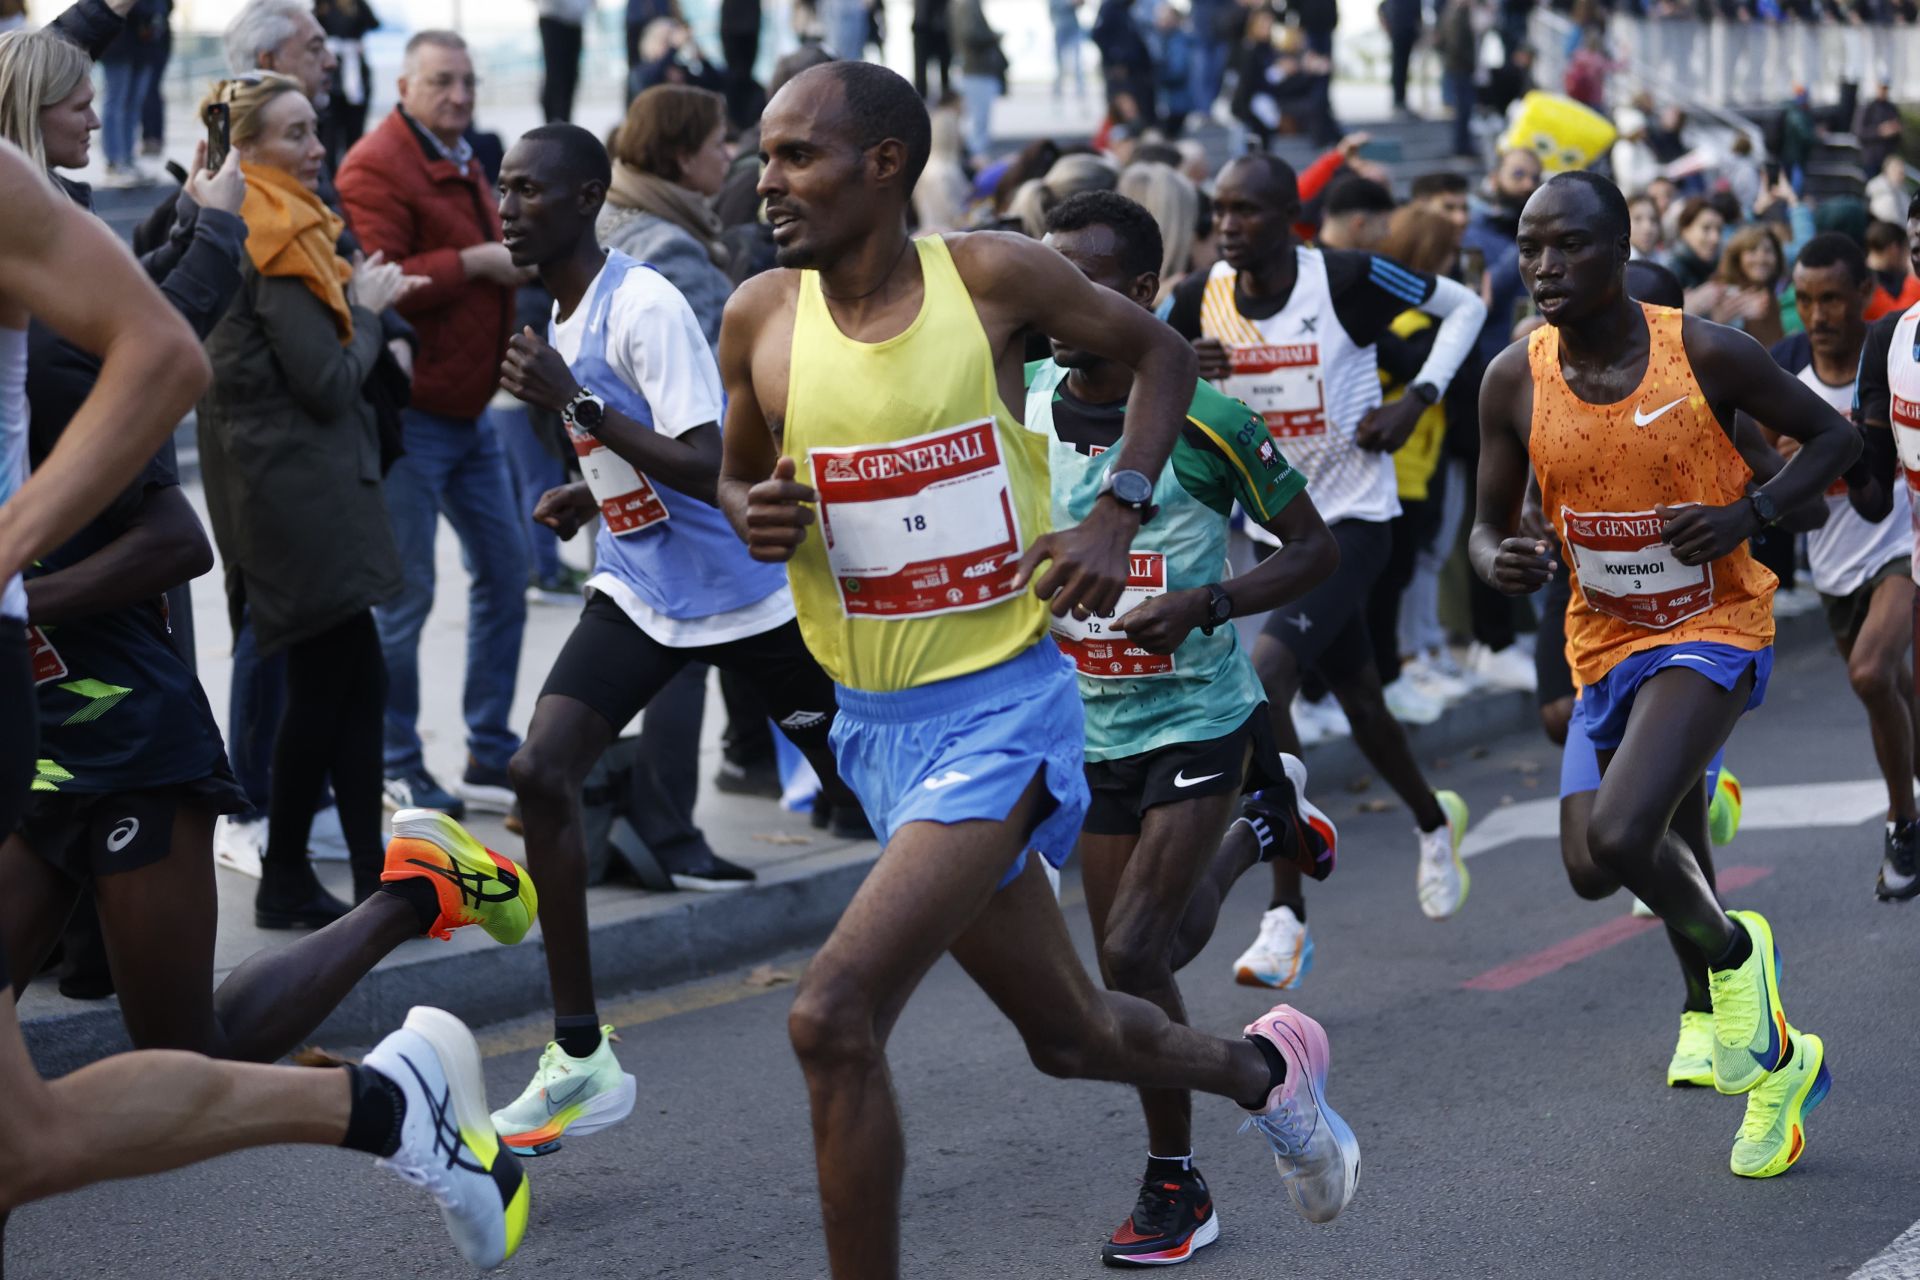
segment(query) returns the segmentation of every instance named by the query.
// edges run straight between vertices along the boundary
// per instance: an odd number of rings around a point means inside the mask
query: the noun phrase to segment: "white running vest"
[[[1916,332],[1920,332],[1920,304],[1903,313],[1895,328],[1887,359],[1887,373],[1891,400],[1889,417],[1894,435],[1899,464],[1909,490],[1910,512],[1920,513],[1920,505],[1910,501],[1920,489],[1920,362],[1915,353]],[[1920,545],[1920,523],[1913,523],[1914,544]],[[1920,582],[1920,556],[1915,556],[1915,580]]]
[[[1375,347],[1357,345],[1340,325],[1321,251],[1297,245],[1297,279],[1284,309],[1263,321],[1243,316],[1234,303],[1235,270],[1223,261],[1213,264],[1202,299],[1201,333],[1221,340],[1235,364],[1235,374],[1220,383],[1221,389],[1261,413],[1288,460],[1308,477],[1316,507],[1327,524],[1346,519],[1385,521],[1401,514],[1392,454],[1359,449],[1354,431],[1362,417],[1383,402]],[[1248,535],[1271,543],[1271,536],[1250,523]]]
[[[1912,553],[1912,504],[1904,484],[1895,486],[1893,509],[1885,520],[1871,523],[1851,508],[1844,479],[1835,481],[1825,496],[1829,513],[1827,523],[1808,534],[1808,557],[1815,589],[1826,596],[1847,596],[1860,589],[1882,566]],[[1855,396],[1855,382],[1836,387],[1823,383],[1810,364],[1797,376],[1844,417],[1850,414]]]

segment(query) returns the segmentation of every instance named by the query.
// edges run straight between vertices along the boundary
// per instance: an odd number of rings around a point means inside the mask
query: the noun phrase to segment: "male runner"
[[[1867,711],[1876,758],[1889,790],[1882,867],[1911,866],[1920,850],[1920,815],[1914,803],[1915,769],[1920,750],[1910,657],[1915,590],[1912,577],[1912,503],[1904,486],[1888,486],[1893,501],[1888,518],[1870,522],[1852,508],[1844,482],[1828,489],[1826,525],[1810,534],[1807,550],[1811,572],[1853,689]],[[1829,232],[1812,237],[1795,260],[1792,283],[1806,337],[1785,339],[1772,349],[1776,359],[1842,414],[1852,411],[1866,334],[1865,310],[1875,285],[1863,252],[1848,236]],[[1876,894],[1886,900],[1920,893],[1920,877],[1895,887],[1882,880]],[[1768,429],[1783,455],[1791,457],[1798,443]]]
[[[478,1266],[494,1267],[513,1253],[524,1233],[530,1200],[526,1179],[487,1124],[479,1054],[466,1027],[442,1011],[420,1008],[357,1067],[321,1070],[223,1062],[174,1050],[119,1054],[52,1082],[40,1079],[21,1037],[10,984],[0,1003],[0,1089],[10,1104],[0,1111],[0,1211],[103,1180],[165,1171],[230,1151],[284,1142],[343,1145],[372,1153],[407,1181],[431,1190],[462,1253]],[[0,704],[16,711],[0,717],[0,837],[14,832],[37,768],[36,718],[17,712],[32,705],[34,680],[25,629],[27,597],[19,575],[35,558],[70,538],[137,474],[207,383],[209,369],[191,332],[106,228],[56,194],[40,172],[12,146],[0,143],[0,219],[11,231],[0,243]],[[26,475],[25,325],[33,315],[103,361],[95,388],[30,480]]]
[[[781,269],[753,277],[729,301],[720,342],[729,413],[719,501],[758,561],[788,563],[802,633],[840,688],[835,753],[884,843],[878,862],[803,977],[790,1014],[790,1032],[808,1084],[830,1271],[841,1280],[897,1276],[904,1145],[884,1048],[904,1004],[935,959],[949,951],[1020,1031],[1036,1064],[1049,1074],[1216,1093],[1240,1101],[1271,1146],[1293,1204],[1312,1221],[1332,1218],[1349,1201],[1358,1173],[1358,1144],[1324,1100],[1327,1040],[1316,1022],[1284,1004],[1254,1022],[1243,1040],[1214,1039],[1173,1022],[1154,1003],[1097,989],[1078,962],[1039,860],[1065,862],[1087,806],[1080,700],[1071,665],[1046,635],[1050,616],[1111,614],[1127,585],[1130,544],[1151,512],[1154,485],[1194,395],[1191,350],[1134,301],[1093,285],[1055,252],[1020,236],[988,233],[911,239],[906,209],[931,145],[928,111],[908,82],[878,64],[836,61],[796,76],[762,117],[763,195]],[[1137,375],[1104,493],[1081,525],[1050,533],[1046,440],[1018,425],[1024,331],[1127,365]]]
[[[1712,1079],[1719,1092],[1752,1094],[1730,1161],[1734,1173],[1758,1178],[1784,1172],[1804,1149],[1804,1114],[1824,1096],[1828,1083],[1820,1037],[1791,1031],[1781,1009],[1773,934],[1757,912],[1726,913],[1701,869],[1699,856],[1708,846],[1702,773],[1744,710],[1760,702],[1771,667],[1773,577],[1749,554],[1747,539],[1787,509],[1814,498],[1858,453],[1858,438],[1838,415],[1741,333],[1630,300],[1623,280],[1630,247],[1627,204],[1612,183],[1586,172],[1568,172],[1544,184],[1522,212],[1519,237],[1521,275],[1547,325],[1497,356],[1482,386],[1480,496],[1469,550],[1476,573],[1509,595],[1536,591],[1553,571],[1547,539],[1516,536],[1530,457],[1547,517],[1568,554],[1575,594],[1566,617],[1568,655],[1582,689],[1580,714],[1603,773],[1587,832],[1591,858],[1696,947],[1707,962],[1713,1021]],[[1778,476],[1749,494],[1750,470],[1733,444],[1736,411],[1765,412],[1804,444]]]
[[[1535,658],[1543,728],[1563,748],[1560,773],[1559,832],[1563,864],[1575,893],[1592,901],[1607,898],[1619,889],[1619,881],[1594,861],[1588,846],[1588,827],[1601,779],[1598,757],[1579,711],[1576,686],[1565,646],[1565,619],[1572,589],[1566,558],[1561,554],[1542,593],[1541,620]],[[1712,1022],[1706,965],[1699,952],[1683,935],[1669,927],[1667,936],[1681,967],[1685,991],[1676,1046],[1665,1071],[1668,1086],[1711,1086]],[[1718,885],[1710,847],[1730,843],[1739,826],[1740,784],[1724,766],[1724,746],[1707,766],[1709,846],[1695,850],[1700,869],[1709,886]],[[1628,262],[1624,278],[1630,299],[1680,309],[1685,293],[1671,271],[1645,258]],[[1736,420],[1735,444],[1760,482],[1773,478],[1783,465],[1782,459],[1747,418]],[[1537,484],[1529,482],[1521,522],[1522,535],[1559,543],[1540,508]],[[1812,503],[1784,514],[1781,524],[1799,533],[1826,519],[1825,503]],[[1651,918],[1653,911],[1633,897],[1631,914]]]
[[[1103,977],[1109,988],[1151,1000],[1178,1023],[1188,1020],[1172,969],[1206,944],[1220,897],[1198,892],[1224,835],[1244,846],[1226,857],[1240,868],[1273,854],[1332,862],[1331,826],[1320,816],[1324,835],[1308,826],[1304,764],[1277,752],[1257,679],[1231,624],[1233,616],[1257,614],[1303,593],[1332,573],[1339,550],[1306,495],[1306,480],[1282,457],[1257,414],[1201,381],[1152,497],[1158,510],[1132,541],[1127,587],[1112,619],[1062,617],[1053,623],[1054,638],[1078,669],[1086,726],[1086,776],[1092,800],[1077,849]],[[1091,515],[1119,444],[1134,372],[1122,363],[1053,342],[1053,359],[1027,365],[1026,426],[1049,437],[1053,521],[1060,528]],[[1192,1159],[1190,1093],[1147,1088],[1139,1092],[1148,1127],[1148,1164],[1133,1211],[1102,1249],[1110,1266],[1182,1263],[1220,1234],[1209,1190]],[[1048,215],[1046,242],[1095,283],[1150,309],[1158,292],[1162,235],[1148,210],[1113,192],[1088,192],[1066,200]],[[1221,582],[1235,500],[1284,545],[1251,572]],[[1248,792],[1248,820],[1227,827]],[[1212,909],[1196,920],[1196,895]]]
[[[1390,553],[1389,521],[1400,512],[1392,454],[1408,437],[1421,413],[1439,400],[1476,340],[1486,312],[1476,294],[1454,281],[1422,274],[1368,253],[1318,250],[1298,245],[1291,227],[1300,206],[1294,174],[1283,160],[1255,153],[1231,162],[1220,175],[1214,195],[1221,261],[1177,287],[1169,321],[1199,352],[1201,373],[1262,414],[1274,438],[1314,486],[1316,504],[1340,546],[1340,569],[1320,586],[1269,614],[1254,653],[1282,752],[1301,752],[1290,708],[1306,670],[1318,669],[1345,712],[1360,750],[1413,812],[1420,846],[1416,886],[1421,909],[1430,919],[1448,919],[1465,900],[1470,880],[1458,852],[1469,814],[1457,793],[1431,790],[1413,758],[1403,729],[1386,706],[1367,631],[1366,603]],[[1300,875],[1290,863],[1274,861],[1274,898],[1254,943],[1235,965],[1237,981],[1289,988],[1305,976],[1311,954]],[[1399,401],[1383,406],[1374,343],[1410,307],[1440,318],[1430,354]]]
[[[1920,626],[1920,604],[1913,587],[1893,580],[1909,578],[1920,539],[1913,496],[1920,451],[1914,447],[1913,432],[1920,427],[1920,377],[1915,376],[1915,333],[1920,324],[1920,306],[1876,320],[1861,337],[1854,417],[1866,430],[1870,483],[1851,484],[1841,529],[1876,529],[1884,538],[1868,558],[1890,571],[1897,556],[1907,556],[1906,573],[1871,575],[1872,601],[1883,609],[1877,629],[1870,609],[1865,621],[1886,653],[1877,654],[1876,675],[1897,662],[1900,676],[1874,699],[1883,707],[1879,717],[1868,702],[1876,752],[1889,788],[1889,824],[1883,858],[1876,882],[1876,896],[1883,901],[1909,900],[1920,893],[1920,829],[1915,829],[1911,775],[1920,759],[1920,746],[1911,734],[1900,736],[1901,723],[1885,710],[1895,704],[1910,724],[1920,723],[1912,702],[1913,674],[1902,658]],[[1920,268],[1920,198],[1909,205],[1907,221],[1910,255]],[[1910,601],[1899,636],[1888,636],[1902,593]],[[1864,686],[1856,678],[1855,689],[1866,702],[1872,678]],[[1844,606],[1829,603],[1829,620]],[[1906,481],[1893,476],[1896,459]],[[1855,661],[1849,653],[1849,675],[1853,677]],[[1861,518],[1884,524],[1857,524]]]
[[[556,304],[547,340],[526,331],[511,341],[502,384],[522,400],[560,413],[575,442],[587,480],[543,495],[538,515],[565,537],[597,515],[596,571],[581,619],[555,662],[511,771],[523,813],[528,860],[544,886],[543,936],[555,1002],[555,1035],[526,1091],[493,1118],[511,1148],[530,1154],[552,1150],[563,1135],[584,1136],[619,1122],[634,1106],[635,1080],[621,1071],[595,1009],[587,925],[587,861],[580,808],[583,781],[614,736],[690,661],[734,671],[760,691],[772,716],[811,760],[830,804],[850,805],[826,738],[834,715],[833,685],[806,650],[782,568],[753,560],[712,502],[720,462],[722,395],[712,352],[687,301],[659,272],[599,245],[594,225],[612,175],[606,150],[592,134],[573,125],[547,125],[524,134],[502,163],[499,195],[505,242],[517,265],[537,267]]]

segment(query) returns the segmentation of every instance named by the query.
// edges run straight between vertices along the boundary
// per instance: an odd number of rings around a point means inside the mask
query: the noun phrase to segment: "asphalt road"
[[[1658,931],[1622,928],[1627,902],[1583,903],[1568,891],[1551,841],[1523,838],[1475,857],[1472,897],[1452,923],[1427,923],[1413,898],[1414,841],[1401,811],[1365,812],[1382,791],[1319,795],[1343,826],[1340,871],[1309,900],[1320,964],[1292,999],[1327,1025],[1334,1054],[1330,1091],[1365,1150],[1360,1194],[1337,1223],[1311,1227],[1289,1212],[1262,1143],[1234,1132],[1241,1113],[1220,1099],[1196,1100],[1198,1155],[1222,1213],[1223,1235],[1188,1270],[1211,1277],[1848,1277],[1920,1218],[1920,1128],[1913,1109],[1920,907],[1881,906],[1870,896],[1880,839],[1877,820],[1827,827],[1816,795],[1801,829],[1747,830],[1719,859],[1752,882],[1730,897],[1770,915],[1782,946],[1789,1017],[1826,1038],[1835,1091],[1810,1120],[1808,1153],[1786,1177],[1752,1184],[1726,1170],[1742,1100],[1662,1086],[1681,998],[1674,963]],[[766,974],[724,974],[690,988],[617,1002],[624,1064],[641,1079],[641,1103],[629,1123],[534,1163],[533,1232],[506,1275],[804,1278],[823,1274],[804,1093],[783,1033],[796,955]],[[1030,1067],[1017,1039],[951,962],[939,965],[907,1009],[891,1049],[909,1139],[904,1273],[917,1277],[1098,1276],[1098,1245],[1129,1208],[1145,1142],[1130,1095],[1116,1086],[1049,1081]],[[395,1277],[460,1273],[429,1202],[349,1152],[282,1148],[239,1155],[177,1174],[93,1189],[15,1213],[7,1238],[8,1276]],[[1865,721],[1831,655],[1809,650],[1781,659],[1770,704],[1738,730],[1729,759],[1750,789],[1873,778]],[[1552,794],[1557,756],[1538,736],[1516,735],[1433,767],[1433,781],[1459,789],[1478,813]],[[1244,883],[1184,986],[1197,1024],[1229,1032],[1270,1003],[1225,977],[1264,905],[1263,887]],[[510,1098],[529,1076],[546,1028],[526,1019],[483,1032],[494,1099]],[[1580,957],[1501,991],[1465,983],[1585,934]],[[1086,951],[1085,911],[1068,913]]]

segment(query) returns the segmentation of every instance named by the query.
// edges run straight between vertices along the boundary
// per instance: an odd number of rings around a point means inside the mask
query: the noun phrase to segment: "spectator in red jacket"
[[[505,768],[520,743],[508,724],[525,619],[529,562],[498,429],[484,413],[495,389],[513,315],[513,288],[525,280],[502,243],[494,194],[466,136],[473,119],[476,77],[464,40],[453,32],[428,30],[413,35],[406,47],[397,108],[349,151],[336,180],[343,202],[365,249],[402,264],[406,274],[426,278],[400,308],[419,333],[411,406],[404,415],[404,454],[387,477],[385,493],[405,573],[405,590],[376,614],[390,680],[384,749],[387,795],[392,804],[464,811],[465,803],[505,812],[513,799]],[[419,701],[418,640],[434,594],[434,535],[442,513],[460,538],[471,575],[464,707],[468,729],[468,758],[458,797],[445,791],[426,769],[416,725]]]

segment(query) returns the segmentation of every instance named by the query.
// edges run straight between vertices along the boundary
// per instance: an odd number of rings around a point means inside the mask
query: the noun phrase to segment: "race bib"
[[[1638,626],[1662,631],[1711,607],[1714,587],[1710,565],[1691,566],[1680,563],[1673,548],[1661,541],[1662,519],[1650,511],[1631,513],[1578,513],[1562,508],[1562,519],[1572,566],[1587,604],[1594,610]]]
[[[952,428],[885,445],[812,449],[809,459],[823,537],[845,615],[851,617],[921,617],[985,607],[1016,595],[1014,581],[1022,547],[1009,476],[993,419],[984,418]]]
[[[1910,491],[1920,495],[1920,403],[1893,396],[1890,416],[1898,457]]]
[[[1277,345],[1228,346],[1233,373],[1220,384],[1224,394],[1240,399],[1262,416],[1274,438],[1286,439],[1326,435],[1327,425],[1318,346],[1314,343]]]
[[[1130,553],[1129,579],[1111,618],[1105,619],[1093,617],[1081,620],[1069,615],[1051,620],[1052,632],[1060,648],[1073,660],[1078,671],[1086,677],[1109,679],[1158,677],[1175,674],[1174,654],[1155,654],[1128,643],[1124,634],[1114,628],[1114,622],[1138,606],[1166,592],[1166,570],[1164,553],[1136,550]]]
[[[592,435],[569,425],[568,429],[581,469],[610,532],[618,537],[633,533],[669,519],[670,514],[648,479]]]
[[[69,673],[69,668],[39,627],[29,624],[26,628],[29,655],[35,686],[66,677]]]

